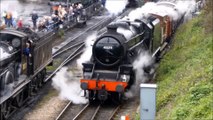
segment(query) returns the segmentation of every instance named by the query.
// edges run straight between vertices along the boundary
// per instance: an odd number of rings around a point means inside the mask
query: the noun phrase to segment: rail
[[[72,102],[71,100],[60,113],[56,119],[54,120],[59,120],[67,109],[71,104]]]
[[[82,51],[84,50],[78,51],[84,47],[84,44],[81,45],[71,54],[62,62],[56,70],[53,71],[55,72],[53,72],[43,81],[46,82],[56,74],[57,71],[58,73],[58,69],[59,70],[65,65],[72,60],[84,52]]]
[[[93,105],[89,104],[87,104],[77,115],[72,119],[75,120],[80,120],[80,119],[87,111],[88,110],[92,108],[90,107],[95,107]],[[91,114],[91,119],[89,120],[93,120],[97,114],[100,109],[101,105],[100,104],[96,107],[95,105],[96,108],[92,115]],[[89,119],[88,116],[87,118]]]

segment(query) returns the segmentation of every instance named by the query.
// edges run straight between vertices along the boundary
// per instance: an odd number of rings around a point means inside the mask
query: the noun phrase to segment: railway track
[[[84,44],[82,44],[78,47],[77,48],[77,49],[66,58],[50,75],[48,75],[48,77],[43,81],[46,82],[56,74],[61,68],[74,59],[78,56],[83,53],[83,50],[82,50],[84,46]]]
[[[70,102],[69,102],[58,116],[55,120],[64,120],[68,119],[77,120],[112,120],[118,110],[119,110],[120,106],[121,105],[110,105],[94,104],[89,104],[89,103],[84,106],[85,107],[79,106],[80,109],[79,112],[74,115],[73,116],[73,111],[75,111],[71,108],[74,106],[77,107]]]

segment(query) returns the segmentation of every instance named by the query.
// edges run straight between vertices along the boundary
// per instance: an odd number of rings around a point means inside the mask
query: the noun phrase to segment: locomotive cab
[[[1,53],[0,60],[0,75],[1,91],[1,95],[6,92],[6,89],[10,91],[11,88],[11,90],[20,84],[27,76],[27,63],[26,56],[22,54],[25,47],[26,47],[25,44],[27,40],[27,38],[26,34],[17,31],[12,29],[5,29],[0,32],[0,55]]]

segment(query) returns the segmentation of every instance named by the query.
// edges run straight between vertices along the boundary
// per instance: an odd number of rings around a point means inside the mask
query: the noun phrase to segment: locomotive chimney
[[[129,30],[130,28],[129,29],[130,23],[129,21],[121,21],[119,22],[114,22],[108,25],[107,28],[108,32],[113,32],[113,33],[117,32],[117,28],[119,27]]]
[[[117,31],[118,26],[116,24],[112,23],[107,26],[107,31],[112,33],[116,33]]]

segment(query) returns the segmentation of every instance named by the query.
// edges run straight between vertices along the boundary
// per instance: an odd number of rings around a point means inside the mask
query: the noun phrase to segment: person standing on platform
[[[38,16],[36,12],[34,11],[33,10],[32,17],[33,27],[34,31],[37,27],[37,22]]]
[[[22,18],[19,18],[17,25],[18,28],[21,29],[23,27]]]

